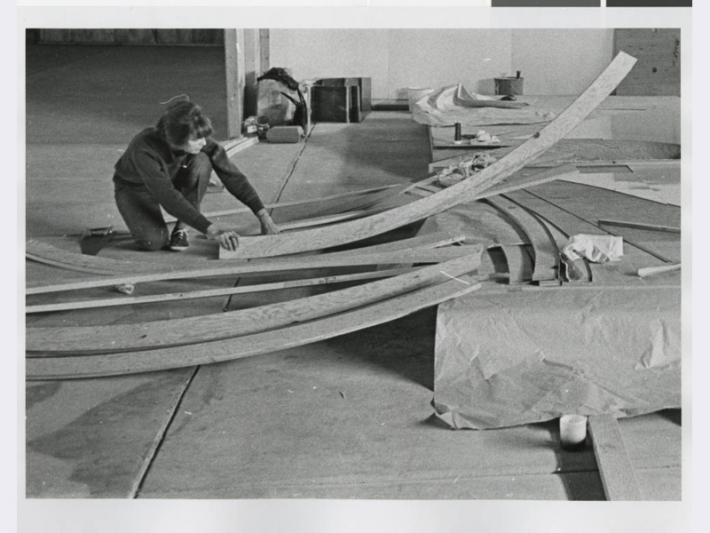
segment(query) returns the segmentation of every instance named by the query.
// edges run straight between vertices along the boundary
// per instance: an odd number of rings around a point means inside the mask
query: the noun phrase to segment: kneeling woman
[[[163,249],[182,250],[188,248],[187,225],[215,239],[226,249],[233,250],[238,246],[238,235],[232,226],[208,220],[200,211],[200,204],[207,188],[213,169],[232,195],[251,209],[260,221],[262,234],[278,233],[278,229],[265,209],[257,193],[247,179],[229,159],[223,147],[210,138],[212,127],[209,119],[196,104],[184,99],[169,104],[156,126],[144,130],[134,137],[124,153],[115,165],[114,181],[116,203],[120,213],[140,249],[152,251]],[[178,221],[170,235],[161,212],[161,206]]]

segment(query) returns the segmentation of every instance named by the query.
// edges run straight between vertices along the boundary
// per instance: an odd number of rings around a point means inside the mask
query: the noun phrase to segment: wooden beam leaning
[[[100,287],[108,287],[124,283],[137,283],[181,279],[190,279],[238,274],[258,273],[323,268],[405,263],[436,263],[466,254],[466,246],[437,249],[437,247],[463,240],[462,236],[450,235],[444,236],[444,232],[438,232],[429,236],[403,241],[339,252],[267,259],[221,265],[217,267],[163,271],[91,279],[66,283],[34,286],[26,288],[26,294],[30,295],[79,290]]]
[[[52,380],[75,379],[133,374],[221,362],[282,350],[324,340],[401,318],[417,311],[469,293],[481,287],[473,276],[463,276],[459,279],[451,280],[413,291],[406,294],[351,311],[301,324],[226,340],[207,343],[198,351],[192,346],[177,347],[95,356],[56,357],[28,359],[26,363],[26,380]]]
[[[637,60],[621,51],[607,68],[574,102],[549,124],[506,156],[497,161],[474,176],[429,197],[425,197],[400,207],[357,220],[285,235],[272,235],[243,238],[237,253],[240,258],[264,257],[296,253],[326,248],[362,239],[397,228],[443,211],[461,203],[475,200],[480,193],[498,183],[518,170],[547,150],[581,122],[607,97],[632,68]]]
[[[133,324],[124,324],[100,326],[52,327],[27,327],[26,346],[27,352],[40,352],[44,355],[55,354],[105,353],[192,344],[229,338],[285,326],[292,323],[307,321],[348,310],[388,298],[476,270],[480,264],[482,246],[472,246],[468,255],[386,279],[307,297],[257,307],[214,314]]]
[[[642,499],[637,479],[622,438],[616,418],[611,415],[597,415],[588,417],[588,423],[599,472],[607,499],[613,501],[633,501]]]

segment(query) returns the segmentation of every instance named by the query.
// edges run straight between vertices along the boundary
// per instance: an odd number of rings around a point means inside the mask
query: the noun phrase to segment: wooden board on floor
[[[641,493],[634,469],[625,446],[616,418],[611,415],[596,415],[589,417],[588,422],[597,462],[605,493],[607,499],[613,501],[632,501],[641,499]]]

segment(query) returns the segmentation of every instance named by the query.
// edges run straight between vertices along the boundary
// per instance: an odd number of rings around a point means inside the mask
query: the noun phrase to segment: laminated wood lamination
[[[397,228],[443,211],[457,204],[475,200],[480,193],[509,176],[543,153],[574,128],[586,117],[609,95],[635,64],[635,59],[622,51],[595,81],[574,102],[549,124],[503,158],[484,169],[473,178],[465,180],[429,197],[416,200],[406,205],[354,221],[282,235],[274,235],[243,238],[236,256],[242,258],[274,256],[327,248],[359,240]]]
[[[67,354],[113,352],[192,344],[229,338],[285,326],[292,323],[306,321],[341,312],[388,298],[476,270],[480,263],[481,246],[470,246],[470,254],[456,259],[390,278],[322,294],[247,309],[200,316],[140,323],[102,326],[50,327],[31,327],[27,329],[27,352],[40,352],[44,355],[51,354]]]
[[[467,294],[481,287],[471,275],[463,277],[420,289],[412,292],[355,310],[313,321],[270,331],[207,343],[198,351],[191,345],[145,351],[89,356],[75,356],[28,359],[26,363],[26,380],[60,380],[133,374],[227,361],[290,348],[324,340],[370,327],[400,318],[450,299]]]

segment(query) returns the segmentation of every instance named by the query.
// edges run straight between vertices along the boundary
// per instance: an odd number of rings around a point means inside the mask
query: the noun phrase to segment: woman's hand
[[[277,234],[281,232],[278,227],[274,222],[266,210],[262,208],[257,214],[260,222],[261,228],[261,234],[265,235],[268,234]]]
[[[211,238],[217,240],[222,247],[228,250],[233,251],[237,249],[239,236],[234,227],[226,224],[214,222],[207,228],[206,235]]]

